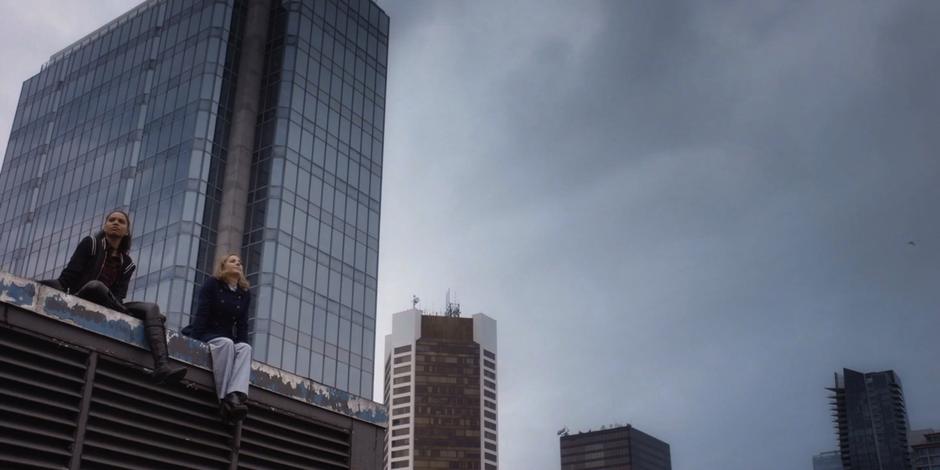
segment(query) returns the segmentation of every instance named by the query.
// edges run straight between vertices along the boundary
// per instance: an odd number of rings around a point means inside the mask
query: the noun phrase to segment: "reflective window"
[[[219,84],[232,78],[225,65],[234,11],[234,1],[147,3],[92,34],[89,38],[54,55],[38,74],[25,82],[0,180],[1,199],[8,202],[0,211],[0,268],[32,278],[57,277],[82,236],[96,233],[106,212],[118,207],[130,212],[134,240],[131,253],[138,267],[129,289],[127,298],[157,302],[167,316],[169,327],[177,328],[187,323],[194,293],[212,267],[208,256],[214,249],[215,216],[219,201],[219,167],[226,151],[228,104]],[[25,225],[19,223],[28,212],[33,220]],[[32,192],[33,187],[38,197],[27,198]]]

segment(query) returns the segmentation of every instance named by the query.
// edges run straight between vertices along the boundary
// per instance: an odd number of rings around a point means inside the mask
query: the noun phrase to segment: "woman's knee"
[[[165,317],[160,311],[159,307],[156,303],[144,302],[131,302],[124,305],[127,307],[130,313],[148,322],[165,322]]]
[[[241,353],[246,353],[250,354],[252,352],[252,348],[250,344],[242,342],[241,342],[234,345],[236,352]]]
[[[109,288],[102,282],[98,280],[92,280],[85,284],[80,290],[80,292],[85,292],[99,294],[103,294],[108,292]]]
[[[153,308],[147,309],[145,313],[145,318],[150,321],[152,321],[164,323],[166,319],[164,315],[160,311],[156,304],[153,304]]]
[[[109,306],[110,296],[109,288],[103,283],[97,280],[93,280],[88,282],[75,292],[74,295],[101,305]]]

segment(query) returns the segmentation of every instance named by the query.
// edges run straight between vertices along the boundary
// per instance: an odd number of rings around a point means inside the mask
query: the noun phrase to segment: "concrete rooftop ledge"
[[[145,339],[143,323],[134,317],[117,312],[49,287],[0,271],[0,301],[40,315],[90,331],[144,349],[149,349]],[[387,423],[387,408],[383,405],[284,371],[253,360],[250,385],[293,399],[308,403],[321,408],[372,424],[385,427]],[[168,348],[171,358],[211,371],[208,347],[205,343],[182,335],[178,332],[167,329]]]

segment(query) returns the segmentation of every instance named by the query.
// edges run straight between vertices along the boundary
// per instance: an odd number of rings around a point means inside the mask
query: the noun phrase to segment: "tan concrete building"
[[[471,317],[425,315],[419,310],[413,309],[394,314],[392,334],[385,336],[385,401],[389,409],[389,420],[385,440],[385,470],[442,468],[468,470],[496,470],[498,466],[497,373],[496,321],[482,314],[476,314]]]

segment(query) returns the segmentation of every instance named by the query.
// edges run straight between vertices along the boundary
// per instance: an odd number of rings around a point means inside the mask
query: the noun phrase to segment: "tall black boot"
[[[185,367],[173,367],[169,365],[167,349],[165,329],[162,321],[153,321],[149,319],[145,321],[145,329],[147,338],[149,342],[154,362],[154,369],[152,375],[153,380],[158,384],[169,383],[176,383],[186,376],[187,370]]]

